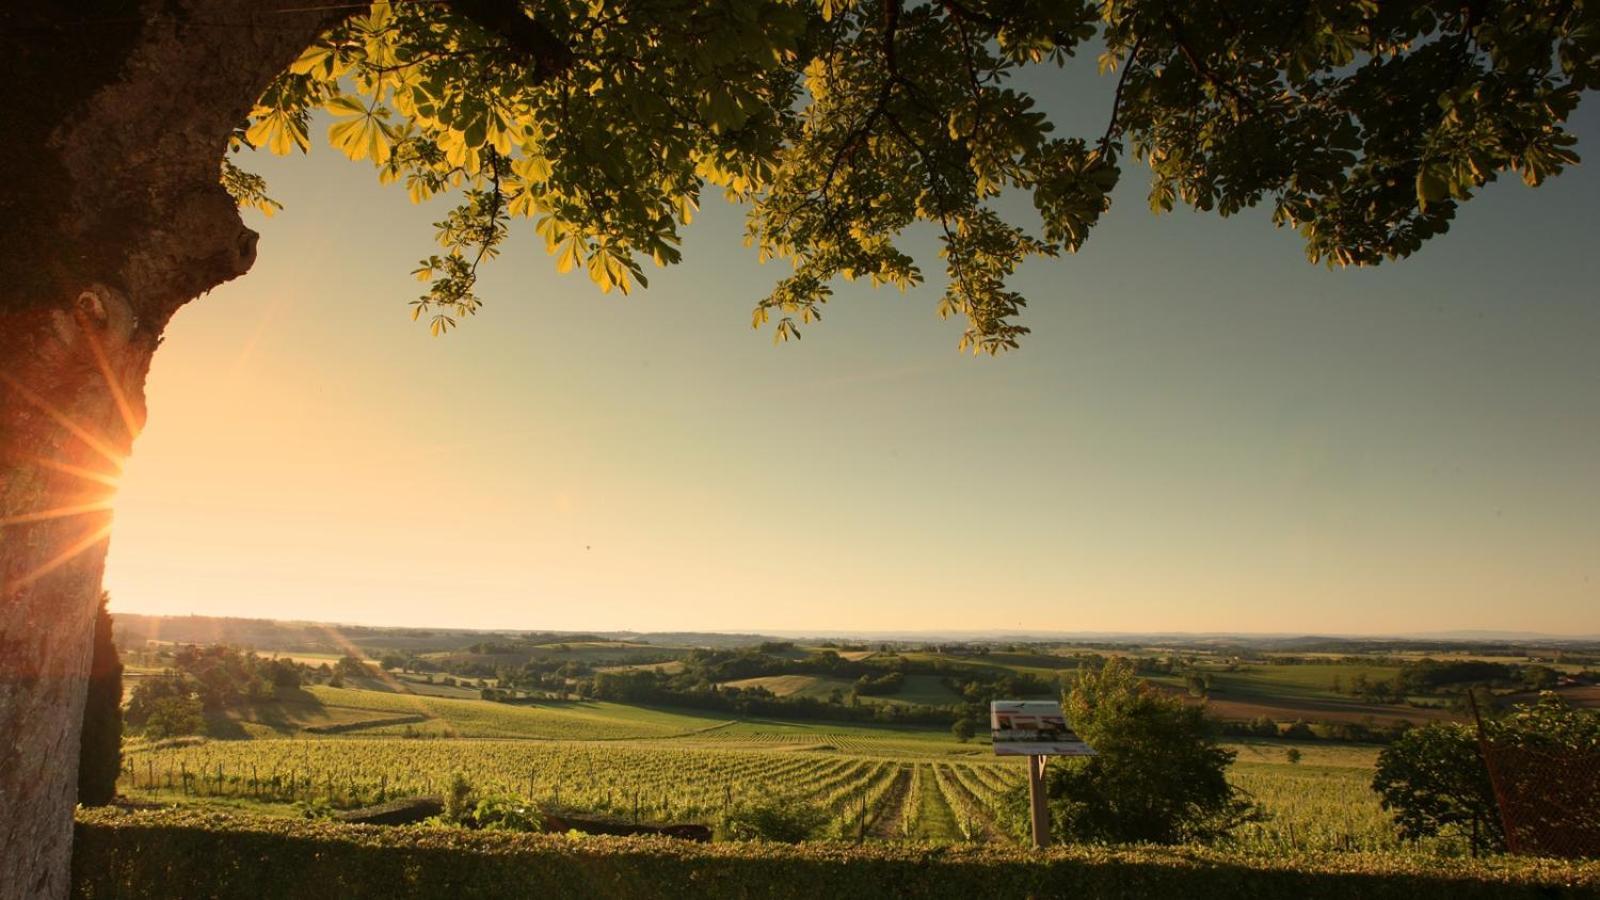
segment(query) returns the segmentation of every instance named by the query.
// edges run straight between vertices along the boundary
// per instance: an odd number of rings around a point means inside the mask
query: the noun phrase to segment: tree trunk
[[[4,5],[0,18],[0,112],[6,124],[0,163],[6,182],[0,208],[0,736],[0,900],[67,896],[79,735],[116,476],[144,420],[143,383],[169,317],[188,300],[247,271],[255,257],[255,240],[217,180],[227,141],[267,84],[320,33],[350,11],[306,10],[303,0],[59,0]]]

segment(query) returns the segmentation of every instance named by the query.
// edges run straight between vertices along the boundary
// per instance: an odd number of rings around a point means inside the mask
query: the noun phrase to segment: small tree
[[[536,806],[517,797],[506,795],[492,795],[478,799],[472,810],[472,823],[481,829],[523,832],[538,832],[543,830],[543,816]]]
[[[1504,837],[1487,768],[1482,758],[1476,737],[1468,726],[1457,723],[1434,723],[1408,732],[1380,752],[1372,787],[1380,794],[1382,808],[1392,813],[1401,837],[1410,841],[1453,833],[1467,840],[1474,855],[1484,851],[1504,849]]]
[[[1067,698],[1067,714],[1074,728],[1099,754],[1053,767],[1046,773],[1054,836],[1063,841],[1176,843],[1211,840],[1260,815],[1256,807],[1226,781],[1226,772],[1236,754],[1218,746],[1214,726],[1201,709],[1185,704],[1180,698],[1164,695],[1135,676],[1131,663],[1121,657],[1109,660],[1100,672],[1083,671]],[[1025,820],[1026,797],[1019,789],[1013,803],[1019,823]]]
[[[832,818],[828,810],[814,805],[799,797],[787,796],[775,796],[737,806],[725,814],[719,828],[720,836],[729,840],[759,840],[792,843],[797,843],[817,837]]]
[[[473,823],[472,816],[474,804],[474,793],[471,785],[462,773],[458,772],[453,774],[444,796],[442,818],[448,822],[459,825],[469,825]]]
[[[958,741],[965,742],[971,740],[974,736],[976,731],[974,723],[970,718],[963,717],[956,720],[953,724],[951,730],[953,735]]]
[[[1292,765],[1296,765],[1300,763],[1302,759],[1302,753],[1300,749],[1291,747],[1286,750],[1285,755],[1286,761]]]
[[[153,739],[160,739],[201,733],[205,727],[201,703],[197,697],[167,696],[155,700],[150,706],[149,713],[144,722],[144,735]]]
[[[113,639],[112,619],[107,607],[109,594],[102,592],[100,605],[96,616],[93,651],[80,747],[78,782],[78,801],[85,806],[100,806],[109,804],[115,796],[116,784],[121,768],[121,758],[123,667]]]

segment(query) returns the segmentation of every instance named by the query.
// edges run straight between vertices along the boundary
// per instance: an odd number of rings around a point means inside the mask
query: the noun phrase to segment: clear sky
[[[742,213],[713,198],[686,237],[684,265],[649,272],[652,288],[632,297],[602,296],[582,274],[560,276],[527,226],[483,278],[484,310],[446,338],[432,339],[405,308],[444,205],[420,206],[324,146],[307,158],[248,157],[287,209],[271,220],[248,214],[262,238],[255,271],[185,308],[171,326],[149,382],[150,421],[123,479],[107,576],[113,610],[481,627],[749,630],[1041,630],[1389,632],[1469,628],[1600,634],[1600,244],[1600,170],[1584,165],[1536,191],[1506,181],[1465,206],[1451,231],[1411,260],[1370,270],[1329,271],[1305,262],[1297,235],[1272,229],[1264,209],[1229,220],[1188,212],[1155,218],[1145,205],[1146,171],[1130,166],[1109,213],[1078,256],[1029,264],[1017,278],[1034,332],[1020,351],[993,360],[957,354],[960,325],[935,318],[939,265],[927,234],[912,239],[932,283],[907,295],[846,285],[801,342],[778,347],[749,327],[749,309],[783,273],[741,245]],[[1109,82],[1048,96],[1068,133],[1099,133]],[[1580,151],[1600,161],[1600,106],[1579,111]]]

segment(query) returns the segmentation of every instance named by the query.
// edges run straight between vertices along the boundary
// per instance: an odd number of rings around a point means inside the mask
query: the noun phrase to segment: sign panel
[[[1095,755],[1095,751],[1080,739],[1068,726],[1060,704],[1054,701],[992,701],[991,706],[991,730],[995,755],[1061,756],[1082,756]]]

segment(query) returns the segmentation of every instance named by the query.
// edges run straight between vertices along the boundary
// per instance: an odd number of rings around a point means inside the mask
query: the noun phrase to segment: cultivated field
[[[293,816],[308,807],[352,807],[408,795],[439,793],[454,773],[463,773],[475,787],[547,804],[649,822],[713,821],[730,805],[777,795],[828,810],[832,835],[852,840],[1013,843],[1002,808],[1008,791],[1023,783],[1020,763],[994,758],[985,744],[956,742],[941,730],[758,720],[731,720],[689,712],[594,702],[518,705],[314,685],[304,710],[322,709],[322,720],[355,725],[334,735],[288,728],[251,740],[188,740],[128,747],[121,790],[132,799],[252,808]],[[1259,741],[1234,745],[1240,754],[1231,778],[1262,804],[1270,818],[1246,828],[1238,838],[1242,847],[1266,850],[1394,849],[1398,843],[1369,786],[1374,747],[1304,743],[1299,765],[1287,763],[1283,741]]]

